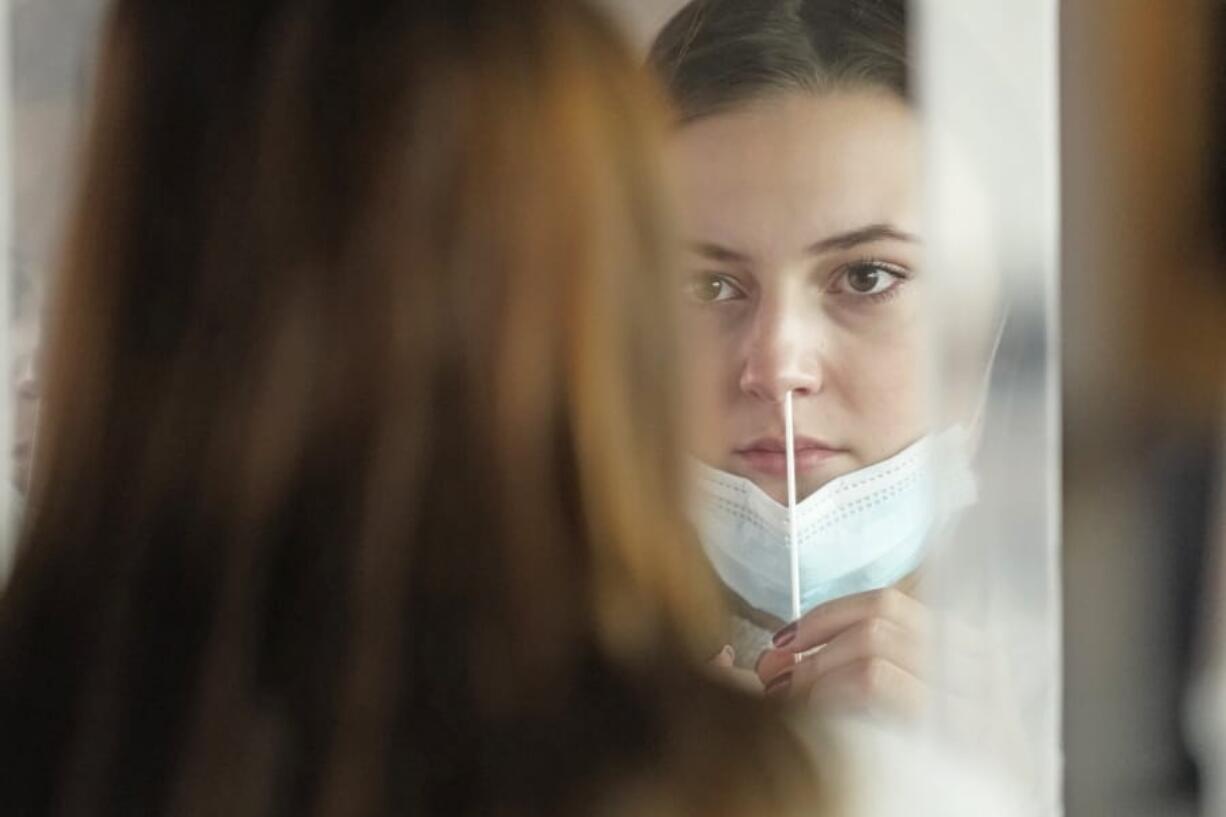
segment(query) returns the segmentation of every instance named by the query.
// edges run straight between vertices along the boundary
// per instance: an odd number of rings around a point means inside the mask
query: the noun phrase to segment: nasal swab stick
[[[790,563],[790,579],[792,614],[792,621],[798,621],[801,615],[799,560],[796,513],[796,484],[795,447],[793,413],[793,393],[788,391],[785,400],[785,431],[787,486],[788,536]]]

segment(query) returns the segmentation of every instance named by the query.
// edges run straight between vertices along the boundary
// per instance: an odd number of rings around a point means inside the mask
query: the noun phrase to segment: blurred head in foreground
[[[758,703],[707,684],[696,667],[711,651],[712,591],[682,519],[674,409],[670,237],[654,164],[659,115],[631,55],[584,6],[553,1],[173,3],[119,0],[108,22],[83,176],[52,313],[43,425],[21,555],[0,609],[0,731],[10,749],[0,763],[0,798],[13,814],[730,814],[787,813],[791,801],[814,807],[802,752]]]

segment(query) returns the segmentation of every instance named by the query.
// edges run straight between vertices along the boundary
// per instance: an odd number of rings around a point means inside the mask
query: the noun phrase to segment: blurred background
[[[1059,66],[1059,353],[1062,408],[1063,791],[1068,815],[1145,815],[1226,814],[1226,478],[1226,46],[1226,3],[1212,0],[1070,0],[1059,5],[1056,61]],[[93,36],[103,4],[96,0],[8,0],[8,39],[11,226],[7,258],[6,351],[11,364],[11,399],[0,416],[11,430],[14,488],[18,498],[36,437],[37,344],[42,304],[89,86]],[[603,0],[641,47],[682,3],[675,0]],[[1002,81],[1024,87],[1049,79],[1020,70]],[[960,4],[944,4],[940,14],[957,19]]]
[[[1223,687],[1218,665],[1223,642],[1220,553],[1226,542],[1222,504],[1224,392],[1226,388],[1226,223],[1223,219],[1223,112],[1226,108],[1226,4],[1204,0],[1084,0],[1062,4],[1062,31],[1064,475],[1065,731],[1067,814],[1226,814],[1226,802],[1216,793],[1223,783]]]

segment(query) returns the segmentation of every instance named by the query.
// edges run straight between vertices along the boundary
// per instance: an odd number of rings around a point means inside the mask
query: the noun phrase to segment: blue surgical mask
[[[938,435],[925,437],[893,457],[835,479],[795,506],[801,608],[803,613],[834,598],[893,585],[919,567],[931,537],[950,517],[976,500],[976,482],[971,468],[967,433],[959,426]],[[695,462],[696,486],[692,515],[706,553],[724,583],[751,606],[784,621],[792,619],[792,577],[787,506],[773,500],[751,481]]]

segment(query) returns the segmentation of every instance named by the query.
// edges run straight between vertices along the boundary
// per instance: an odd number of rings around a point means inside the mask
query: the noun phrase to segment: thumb
[[[709,663],[716,668],[733,668],[736,654],[735,651],[731,645],[725,645],[719,653],[711,659]]]

